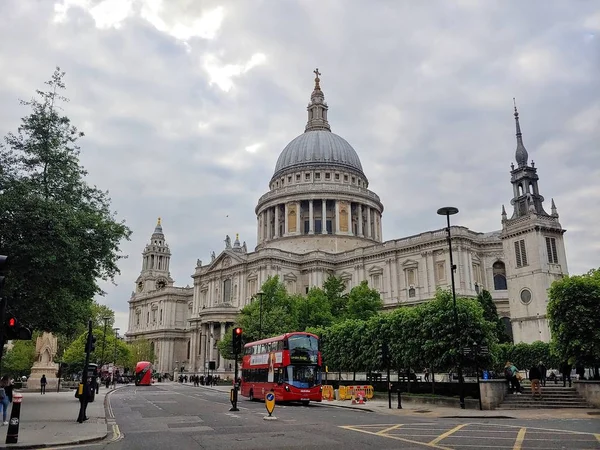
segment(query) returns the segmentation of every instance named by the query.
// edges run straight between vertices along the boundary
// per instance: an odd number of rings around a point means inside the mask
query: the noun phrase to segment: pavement
[[[71,444],[77,444],[101,440],[106,438],[110,431],[112,432],[111,424],[107,425],[107,409],[105,409],[105,400],[107,392],[113,391],[101,388],[99,393],[95,398],[94,402],[88,404],[87,413],[89,420],[82,423],[77,422],[80,404],[74,395],[74,390],[62,392],[48,392],[44,395],[34,392],[21,392],[23,396],[21,407],[18,441],[16,444],[5,444],[5,435],[9,426],[0,426],[0,448],[40,448]]]
[[[103,440],[111,436],[110,442],[119,440],[121,435],[112,412],[110,396],[116,390],[101,388],[94,402],[89,404],[87,412],[89,420],[80,425],[76,420],[79,410],[79,403],[74,396],[74,391],[62,392],[48,392],[45,396],[32,392],[23,392],[23,400],[21,411],[18,444],[4,444],[4,438],[0,437],[0,448],[39,448],[81,444]],[[349,401],[325,401],[313,404],[318,407],[351,409],[403,417],[443,418],[448,419],[495,419],[598,419],[598,410],[574,409],[548,410],[539,410],[535,409],[502,411],[494,410],[489,411],[467,410],[426,404],[404,403],[402,409],[397,409],[397,397],[393,394],[391,410],[386,399],[377,398],[370,400],[363,404],[353,404]],[[230,391],[231,386],[201,386],[197,389],[226,393]],[[168,385],[178,385],[178,383],[156,383],[155,386]],[[117,386],[117,390],[126,386]]]

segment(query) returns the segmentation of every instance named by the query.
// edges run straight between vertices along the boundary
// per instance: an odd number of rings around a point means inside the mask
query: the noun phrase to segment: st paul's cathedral
[[[155,350],[155,370],[164,373],[183,367],[186,372],[204,373],[209,361],[215,361],[217,373],[231,374],[231,363],[220,356],[217,343],[235,322],[239,310],[251,301],[268,277],[277,275],[290,293],[306,293],[310,287],[321,286],[330,274],[340,277],[348,290],[364,281],[379,291],[386,309],[425,302],[433,297],[437,288],[449,288],[451,272],[445,229],[426,231],[420,234],[386,241],[382,241],[382,215],[384,207],[376,193],[371,191],[357,152],[346,140],[332,132],[328,119],[328,112],[317,69],[314,90],[311,94],[305,131],[289,143],[280,154],[266,193],[259,198],[255,211],[257,219],[257,247],[249,252],[236,236],[233,243],[227,235],[224,249],[204,265],[199,259],[192,275],[193,287],[176,287],[169,271],[171,254],[160,220],[142,254],[142,269],[129,302],[128,340],[143,338],[150,340]],[[461,226],[451,226],[457,296],[475,296],[482,288],[490,291],[500,315],[512,331],[515,342],[549,341],[550,335],[546,314],[547,290],[553,281],[568,273],[562,227],[553,200],[548,214],[544,208],[537,171],[524,146],[517,111],[515,107],[517,147],[511,173],[512,195],[510,216],[502,205],[501,230],[488,232],[477,232]]]

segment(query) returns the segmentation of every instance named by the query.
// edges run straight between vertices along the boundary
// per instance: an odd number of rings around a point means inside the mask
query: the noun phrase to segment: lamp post
[[[110,319],[110,317],[103,317],[104,325],[103,341],[101,357],[100,364],[100,371],[102,371],[102,369],[104,362],[105,355],[106,337],[107,328],[108,322]]]
[[[256,294],[259,298],[259,331],[258,340],[262,339],[262,299],[264,295],[264,292],[260,291]]]
[[[454,317],[456,338],[458,347],[457,371],[458,373],[460,397],[460,405],[461,409],[465,409],[464,388],[462,369],[462,352],[460,346],[460,332],[456,302],[456,295],[454,274],[456,267],[453,262],[453,258],[450,223],[450,215],[455,215],[460,211],[455,207],[444,207],[437,210],[438,215],[446,216],[447,222],[447,239],[449,250],[449,254],[451,270],[451,280],[453,303]]]
[[[115,336],[114,354],[113,367],[113,372],[112,377],[113,387],[116,387],[116,370],[117,354],[118,332],[121,328],[114,328]]]

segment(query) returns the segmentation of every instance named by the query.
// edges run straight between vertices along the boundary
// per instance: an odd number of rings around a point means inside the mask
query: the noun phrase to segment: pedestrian
[[[532,398],[535,399],[535,394],[538,393],[540,399],[542,398],[541,385],[541,375],[538,366],[533,365],[529,370],[529,379],[531,383]]]
[[[430,376],[428,368],[425,368],[424,371],[424,378],[425,382],[429,382],[429,374]]]
[[[505,365],[505,377],[510,384],[509,391],[510,389],[513,394],[522,395],[522,390],[519,379],[520,375],[518,370],[514,364],[508,361]]]
[[[8,407],[10,402],[9,397],[7,393],[7,388],[10,384],[7,375],[0,380],[0,406],[2,409],[3,425],[8,425],[7,416]]]
[[[566,382],[568,377],[569,387],[572,385],[571,378],[572,365],[567,362],[569,361],[565,361],[561,366],[561,373],[563,377],[563,387],[566,387]]]
[[[43,396],[46,392],[46,390],[47,380],[45,374],[43,374],[40,380],[40,385],[41,393]]]
[[[538,365],[538,370],[540,373],[541,378],[540,379],[541,385],[545,387],[546,385],[546,381],[547,369],[545,365],[544,365],[542,361],[540,361]]]

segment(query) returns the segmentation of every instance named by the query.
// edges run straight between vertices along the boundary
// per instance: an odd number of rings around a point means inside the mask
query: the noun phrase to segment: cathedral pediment
[[[352,280],[352,274],[348,272],[344,271],[339,276],[340,279],[344,281],[347,281]]]
[[[211,263],[209,267],[209,271],[214,270],[225,269],[233,265],[239,264],[244,262],[244,260],[239,253],[231,251],[225,250]]]
[[[283,276],[284,281],[297,281],[297,278],[295,274],[291,272],[289,272]]]
[[[369,273],[373,275],[374,274],[381,274],[383,273],[383,269],[379,266],[376,265],[376,266],[371,267],[368,271]]]
[[[417,261],[410,259],[408,259],[402,263],[402,266],[405,268],[416,268],[418,267],[418,263]]]

